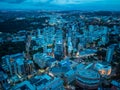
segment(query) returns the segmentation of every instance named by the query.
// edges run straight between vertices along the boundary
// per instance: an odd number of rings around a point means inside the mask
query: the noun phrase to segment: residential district
[[[12,52],[5,55],[1,56],[0,67],[0,90],[120,90],[120,16],[101,16],[78,13],[72,12],[68,14],[64,12],[62,13],[55,12],[53,13],[46,13],[40,14],[36,17],[32,16],[31,18],[41,18],[48,17],[42,25],[45,27],[41,28],[33,28],[29,30],[20,30],[14,33],[10,33],[0,32],[0,39],[1,47],[5,48],[0,51],[5,51],[9,47],[10,47],[7,52]],[[20,45],[18,43],[17,49],[26,48],[22,51],[18,51],[17,53],[11,53],[15,50],[13,48],[15,44],[20,42],[24,42],[26,44]],[[27,18],[23,16],[21,17],[17,17],[13,20],[21,21]],[[30,24],[35,25],[41,23],[40,21],[35,21]],[[5,43],[13,43],[13,46],[11,48],[8,44],[4,47]],[[6,22],[1,19],[0,23]]]

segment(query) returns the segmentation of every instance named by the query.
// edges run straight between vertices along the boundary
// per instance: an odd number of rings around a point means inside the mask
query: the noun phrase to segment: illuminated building
[[[89,31],[92,33],[94,30],[95,29],[93,25],[89,25]]]
[[[55,66],[56,62],[57,63],[56,59],[50,56],[46,58],[47,60],[46,64],[48,67],[52,67]]]
[[[30,51],[31,42],[32,38],[31,35],[29,35],[27,36],[26,47],[26,53],[27,51],[26,55],[26,59],[29,59],[30,57],[29,51]]]
[[[83,88],[84,89],[93,89],[91,90],[96,89],[97,89],[100,81],[100,76],[98,72],[91,69],[84,69],[82,70],[78,70],[76,76],[76,81],[77,85]]]
[[[17,70],[17,74],[21,75],[25,73],[24,62],[25,61],[21,59],[17,59],[16,62],[16,66],[14,66],[15,70]]]
[[[111,84],[118,90],[120,90],[120,82],[116,80],[112,80]]]
[[[7,73],[6,75],[3,71],[0,71],[0,90],[8,90],[9,88],[8,82],[7,81],[8,77]]]
[[[3,67],[3,68],[6,72],[10,72],[10,74],[11,76],[15,74],[20,74],[24,73],[24,65],[23,60],[24,62],[24,57],[22,53],[18,53],[18,54],[9,55],[2,57]]]
[[[46,27],[45,29],[44,27],[43,34],[44,41],[47,47],[48,46],[49,46],[53,44],[54,36],[55,32],[55,28],[53,27]]]
[[[33,59],[36,64],[41,68],[50,67],[55,65],[56,61],[56,59],[51,56],[49,56],[45,53],[37,53],[33,55]]]
[[[44,38],[44,36],[42,35],[40,35],[39,38],[36,38],[35,41],[38,46],[43,47],[45,43]]]
[[[25,60],[23,56],[23,54],[19,53],[17,54],[16,54],[5,56],[1,59],[3,59],[3,65],[2,65],[5,72],[10,72],[8,73],[12,76],[17,75],[23,76],[21,75],[26,75],[27,73],[27,75],[32,73],[34,69],[34,65],[33,61],[29,60]]]
[[[64,50],[63,51],[64,47],[63,36],[62,34],[63,34],[62,30],[58,30],[56,31],[55,42],[55,46],[54,55],[56,60],[61,60],[62,59],[64,55],[63,56]]]
[[[79,43],[78,46],[78,52],[83,50],[83,46],[84,47],[82,43]]]
[[[75,82],[76,72],[74,70],[70,70],[64,74],[64,77],[65,83],[69,84],[73,82],[74,80]]]
[[[109,46],[106,54],[106,61],[109,63],[112,61],[114,52],[115,44],[113,44]]]
[[[85,57],[92,56],[96,54],[97,50],[93,49],[86,49],[84,50],[79,52],[79,57]]]
[[[41,31],[42,30],[38,29],[37,30],[38,35],[36,36],[40,37],[41,35]]]
[[[102,76],[107,76],[111,74],[111,70],[112,70],[111,66],[106,63],[96,63],[94,67]]]
[[[73,49],[76,50],[77,40],[77,36],[76,35],[77,33],[75,29],[74,30],[72,33],[72,36],[71,37],[72,41]]]
[[[63,83],[63,81],[58,77],[52,77],[46,74],[45,74],[41,76],[36,76],[32,78],[31,79],[30,81],[33,86],[37,88],[34,90],[64,90]]]
[[[34,88],[33,85],[28,81],[24,81],[16,85],[11,89],[13,90],[35,90],[35,86]]]
[[[28,76],[29,75],[33,73],[34,69],[34,64],[32,60],[25,60],[24,62],[25,72]]]
[[[71,37],[68,37],[68,44],[67,42],[68,49],[68,53],[70,57],[72,55],[70,55],[73,49],[72,42],[71,41]]]
[[[56,76],[62,76],[63,75],[70,70],[74,69],[76,67],[77,63],[71,60],[67,59],[63,60],[59,61],[61,62],[57,62],[59,63],[55,65],[55,66],[51,68],[50,72],[51,72]]]
[[[61,60],[63,56],[63,42],[61,41],[57,41],[55,47],[55,57],[57,60]]]
[[[46,66],[47,58],[46,60],[47,54],[45,53],[37,53],[33,55],[33,59],[36,64],[41,68],[45,68]]]

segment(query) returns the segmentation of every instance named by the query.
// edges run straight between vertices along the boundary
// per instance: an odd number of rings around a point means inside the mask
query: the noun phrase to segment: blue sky
[[[35,9],[50,10],[72,10],[70,9],[74,10],[72,9],[79,10],[109,10],[120,11],[120,0],[0,0],[0,9]]]

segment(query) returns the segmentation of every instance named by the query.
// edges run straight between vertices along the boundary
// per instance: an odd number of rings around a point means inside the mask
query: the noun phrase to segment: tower
[[[109,46],[106,54],[106,60],[109,64],[112,60],[114,52],[115,44],[113,44]]]
[[[30,53],[29,55],[31,43],[31,37],[32,36],[28,35],[26,43],[26,59],[30,59]]]
[[[40,29],[37,29],[37,36],[40,37],[41,33]]]
[[[55,49],[55,57],[57,60],[61,60],[63,56],[63,42],[60,40],[56,42]]]
[[[73,49],[73,46],[71,41],[71,37],[68,37],[68,54],[70,57]]]

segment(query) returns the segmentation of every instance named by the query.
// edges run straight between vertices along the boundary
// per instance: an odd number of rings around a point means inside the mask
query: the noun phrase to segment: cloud
[[[0,2],[13,3],[21,3],[27,0],[0,0]]]
[[[93,10],[96,9],[100,9],[104,10],[105,9],[112,10],[112,9],[116,10],[120,10],[119,8],[120,4],[120,0],[108,0],[110,1],[106,0],[0,0],[0,9],[12,9],[10,8],[15,9],[46,9],[44,10],[49,9],[49,10],[52,9],[60,9],[58,10],[63,9],[82,9],[84,10],[89,9]]]
[[[54,4],[62,4],[60,5],[67,4],[67,5],[70,4],[78,4],[91,3],[100,1],[102,0],[52,0],[51,3]]]
[[[100,1],[102,0],[0,0],[0,2],[14,3],[24,3],[22,2],[29,3],[33,4],[32,3],[34,4],[35,3],[42,3],[46,4],[44,3],[51,4],[59,5],[72,4],[79,4],[93,2]]]
[[[26,0],[26,2],[37,3],[45,3],[51,0]]]

